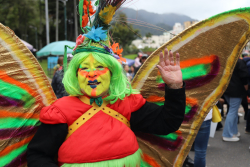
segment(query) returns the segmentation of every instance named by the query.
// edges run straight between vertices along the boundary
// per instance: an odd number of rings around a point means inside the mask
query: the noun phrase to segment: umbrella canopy
[[[37,50],[33,47],[34,46],[25,41],[21,39],[20,39],[23,43],[30,51],[35,52]]]
[[[71,47],[73,47],[77,44],[75,42],[69,41],[63,40],[65,41],[59,41],[53,42],[47,45],[40,50],[36,53],[37,57],[39,57],[51,55],[63,55],[64,53],[64,46],[67,45]],[[68,48],[67,51],[67,53],[72,53],[73,51],[72,49]]]
[[[135,60],[125,58],[126,60],[126,64],[128,64],[128,66],[132,66],[134,64]]]

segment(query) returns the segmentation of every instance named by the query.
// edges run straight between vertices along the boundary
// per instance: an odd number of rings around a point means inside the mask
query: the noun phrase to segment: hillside
[[[159,14],[145,11],[146,10],[137,10],[139,11],[129,8],[122,8],[118,11],[124,13],[127,15],[128,21],[131,21],[136,22],[135,24],[139,24],[143,26],[135,25],[133,24],[133,27],[137,29],[140,29],[140,34],[143,36],[147,33],[149,32],[154,35],[161,35],[164,30],[161,30],[157,28],[148,28],[148,25],[142,24],[140,21],[155,25],[162,28],[166,30],[171,30],[176,22],[178,22],[182,24],[186,21],[191,21],[195,20],[189,17],[189,16],[172,13]]]

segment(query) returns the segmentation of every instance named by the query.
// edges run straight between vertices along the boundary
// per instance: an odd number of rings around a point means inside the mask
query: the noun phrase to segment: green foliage
[[[140,51],[139,50],[136,46],[132,44],[133,45],[127,46],[126,45],[123,49],[123,53],[121,54],[125,55],[132,54],[136,54]]]
[[[26,41],[31,44],[35,47],[36,46],[35,33],[35,27],[37,28],[38,42],[38,50],[45,46],[46,44],[45,11],[45,4],[44,0],[10,0],[12,1],[4,0],[0,0],[0,23],[8,27],[13,30],[18,37]],[[75,8],[73,0],[71,0],[66,2],[67,14],[67,40],[71,41],[75,41],[74,26],[74,10]],[[49,19],[50,43],[55,41],[56,17],[56,1],[48,1]],[[64,30],[64,4],[59,0],[59,18],[58,22],[59,32],[59,40],[65,40]],[[81,34],[79,23],[79,19],[77,19],[78,29],[78,33]]]
[[[32,25],[32,26],[39,25],[40,20],[39,19],[39,10],[36,9],[39,8],[39,1],[37,0],[29,1],[31,0],[14,0],[10,1],[2,0],[0,2],[1,5],[0,10],[0,21],[3,25],[7,26],[11,29],[16,33],[16,35],[25,40],[27,39],[29,35],[31,35],[29,26]]]
[[[133,59],[135,59],[137,56],[137,54],[128,54],[130,55],[125,55],[124,58]]]
[[[141,50],[144,52],[152,52],[156,50],[158,48],[154,48],[148,47],[147,46]]]
[[[135,40],[138,36],[139,31],[138,29],[134,29],[133,26],[127,23],[127,16],[123,13],[119,13],[116,20],[118,20],[113,24],[112,25],[110,31],[111,37],[112,37],[114,42],[118,42],[122,48],[124,48],[130,45],[134,39]]]
[[[148,33],[147,32],[145,36],[147,37],[145,38],[148,38],[152,37],[152,34],[149,32]]]

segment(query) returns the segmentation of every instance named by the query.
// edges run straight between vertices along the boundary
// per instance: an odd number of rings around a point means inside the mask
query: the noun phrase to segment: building
[[[184,23],[184,29],[186,29],[192,25],[198,22],[199,21],[187,21],[185,22]]]
[[[175,23],[174,27],[173,25],[173,29],[172,33],[176,35],[183,31],[184,29],[184,27],[180,24],[182,23]]]
[[[167,42],[176,35],[183,31],[184,29],[183,25],[180,24],[182,23],[175,23],[174,27],[173,25],[173,30],[165,32],[161,35],[157,36],[158,35],[152,35],[150,38],[144,37],[141,39],[137,39],[133,41],[132,40],[132,44],[136,46],[137,48],[142,49],[146,47],[153,48],[158,48]]]
[[[163,35],[158,35],[160,36],[154,35],[153,35],[149,38],[144,37],[141,39],[137,39],[133,41],[132,40],[132,44],[136,46],[137,48],[141,49],[147,47],[153,48],[157,48],[159,47],[170,40],[173,36],[174,35],[172,35],[168,32],[164,32]]]

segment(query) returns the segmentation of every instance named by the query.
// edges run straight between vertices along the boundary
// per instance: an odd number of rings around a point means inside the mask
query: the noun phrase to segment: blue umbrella
[[[128,66],[132,66],[134,64],[135,60],[125,58],[126,60],[126,64],[128,64]]]
[[[71,41],[66,41],[67,40],[63,41],[59,41],[53,42],[47,45],[40,50],[36,53],[37,57],[39,57],[51,55],[64,55],[64,46],[67,45],[71,47],[73,47],[77,44],[76,43]],[[73,51],[72,49],[68,48],[67,51],[67,53],[72,53]]]

